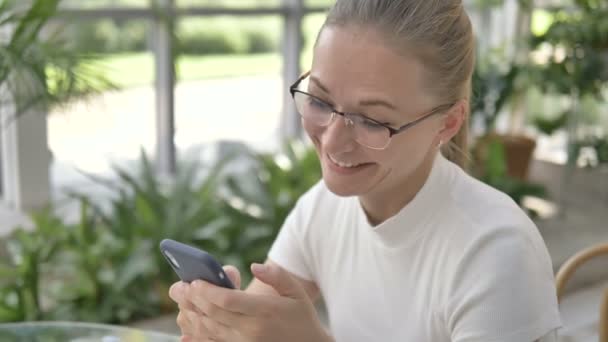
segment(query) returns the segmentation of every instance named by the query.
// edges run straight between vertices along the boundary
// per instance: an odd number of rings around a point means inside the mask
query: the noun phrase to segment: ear
[[[440,130],[437,136],[437,144],[442,143],[446,143],[452,139],[459,131],[461,129],[462,125],[466,123],[466,117],[468,110],[468,102],[463,99],[455,103],[442,118]]]

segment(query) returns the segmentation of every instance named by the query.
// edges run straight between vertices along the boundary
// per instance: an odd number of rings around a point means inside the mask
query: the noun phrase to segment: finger
[[[281,296],[297,299],[307,299],[308,297],[302,285],[287,271],[278,265],[260,264],[255,263],[251,265],[251,270],[254,276],[259,280],[275,289]]]
[[[237,314],[241,314],[249,316],[255,316],[267,306],[270,298],[270,296],[262,294],[250,293],[243,291],[233,290],[220,287],[204,281],[195,281],[190,287],[190,291],[188,295],[192,302],[196,306],[198,306],[193,299],[195,295],[201,296],[208,301],[225,310]],[[277,296],[273,296],[275,300]]]
[[[223,267],[225,273],[226,273],[236,289],[240,289],[241,287],[241,278],[239,270],[235,267],[230,265],[227,265]]]
[[[231,312],[220,307],[209,301],[207,297],[201,292],[199,292],[189,296],[189,297],[192,302],[192,304],[206,316],[208,316],[204,318],[210,318],[215,321],[227,326],[237,326],[242,323],[242,318],[243,314],[236,312]],[[200,287],[193,285],[192,289],[195,290]]]
[[[186,301],[178,305],[179,309],[179,310],[186,311],[194,312],[196,314],[202,316],[206,316],[206,314],[202,311],[195,305],[191,302],[191,301],[187,300]]]
[[[227,341],[231,340],[230,335],[231,328],[209,317],[204,317],[202,321],[205,327],[206,331],[207,338],[213,341],[220,342]]]
[[[195,281],[189,288],[187,296],[192,302],[196,306],[204,312],[209,314],[203,309],[209,305],[204,302],[211,303],[225,311],[235,314],[239,314],[253,316],[257,314],[260,310],[268,301],[267,296],[258,294],[249,293],[242,291],[223,288],[214,285],[204,281]]]
[[[243,339],[238,336],[237,330],[235,328],[227,326],[209,317],[205,317],[203,320],[209,337],[207,338],[211,341],[218,342],[239,341]]]
[[[192,332],[190,335],[196,340],[200,340],[209,337],[208,331],[206,327],[203,322],[204,316],[194,312],[188,310],[187,315],[189,320],[192,328]]]
[[[185,301],[185,293],[187,289],[188,284],[185,283],[180,281],[173,284],[172,285],[169,290],[169,297],[175,302],[179,304],[181,302]]]
[[[177,316],[176,321],[176,322],[179,327],[181,331],[182,335],[194,335],[194,328],[186,311],[180,311]]]

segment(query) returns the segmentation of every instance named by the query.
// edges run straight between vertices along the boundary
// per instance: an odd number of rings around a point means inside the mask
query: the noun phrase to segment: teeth
[[[355,164],[343,162],[338,161],[333,158],[334,157],[329,156],[330,160],[339,166],[345,168],[352,168],[360,165],[362,164]]]

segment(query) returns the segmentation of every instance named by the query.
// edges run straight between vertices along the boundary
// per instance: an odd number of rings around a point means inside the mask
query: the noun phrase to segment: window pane
[[[304,0],[304,4],[307,6],[326,6],[328,7],[334,4],[336,0]]]
[[[304,45],[302,51],[302,55],[301,64],[303,70],[307,70],[310,68],[312,61],[312,54],[314,45],[319,31],[321,27],[324,22],[326,15],[325,13],[316,13],[305,16],[303,23]]]
[[[239,18],[229,17],[183,19],[178,26],[178,38],[180,42],[180,50],[185,53],[178,62],[179,82],[176,91],[176,143],[180,149],[204,143],[226,139],[240,140],[256,145],[265,145],[270,146],[276,142],[275,135],[282,107],[283,84],[281,79],[282,61],[279,51],[281,26],[281,17],[273,16]]]
[[[120,22],[109,20],[97,20],[95,21],[74,21],[65,25],[65,33],[81,52],[93,52],[96,56],[91,65],[93,70],[104,75],[109,80],[119,86],[119,90],[107,91],[75,102],[64,108],[56,108],[48,119],[48,134],[49,144],[54,156],[54,170],[62,170],[54,173],[55,187],[74,182],[78,175],[73,168],[93,173],[108,173],[111,163],[138,158],[142,146],[147,152],[152,153],[155,145],[155,96],[153,84],[154,72],[153,57],[148,48],[148,23],[143,20],[131,20]]]

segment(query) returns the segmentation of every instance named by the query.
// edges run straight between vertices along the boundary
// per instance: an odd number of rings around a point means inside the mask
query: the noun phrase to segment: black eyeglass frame
[[[440,105],[423,114],[418,118],[397,128],[394,128],[386,124],[361,114],[356,114],[381,126],[389,130],[389,140],[393,136],[402,132],[447,109],[451,108],[455,103],[446,104]],[[301,75],[289,88],[290,93],[295,102],[295,93],[301,93],[311,97],[321,102],[326,104],[331,108],[332,112],[345,118],[346,113],[338,111],[325,101],[307,92],[297,89],[299,85],[304,79],[310,75],[310,70]]]

